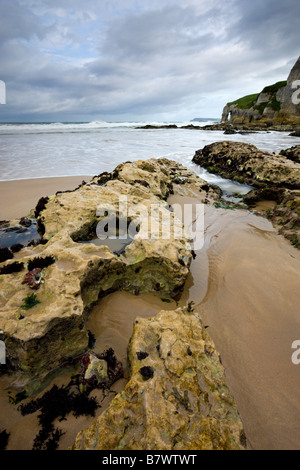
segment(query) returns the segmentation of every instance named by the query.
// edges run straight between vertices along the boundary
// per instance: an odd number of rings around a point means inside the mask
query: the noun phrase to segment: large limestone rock
[[[102,296],[117,290],[124,290],[136,294],[155,291],[175,299],[181,294],[189,269],[192,257],[189,235],[183,230],[181,221],[169,210],[165,200],[180,176],[179,189],[186,183],[198,193],[204,182],[179,164],[168,160],[152,159],[148,161],[127,162],[118,166],[114,172],[100,175],[73,191],[68,191],[51,196],[41,212],[37,211],[39,226],[48,242],[44,245],[24,248],[11,260],[0,263],[1,269],[16,261],[25,265],[22,271],[0,275],[0,338],[5,341],[8,365],[30,379],[43,377],[60,365],[86,351],[88,347],[88,334],[86,322],[90,309]],[[96,236],[95,229],[101,217],[97,216],[99,208],[105,210],[109,205],[117,210],[120,218],[125,207],[119,205],[119,196],[127,196],[128,210],[141,204],[149,211],[141,215],[133,213],[131,219],[137,222],[140,230],[120,254],[104,244],[100,246],[85,242]],[[38,257],[43,259],[47,256],[54,257],[55,262],[42,270],[43,280],[38,289],[33,291],[29,285],[23,283],[30,261]],[[169,239],[161,236],[165,231],[164,225],[154,226],[161,214],[170,220],[171,233]],[[25,299],[34,294],[38,303],[34,301],[29,309],[22,308]],[[151,237],[144,238],[151,227]],[[44,204],[39,204],[40,211]],[[156,211],[151,212],[152,205]]]
[[[114,398],[109,407],[91,426],[79,433],[72,450],[168,450],[243,449],[245,445],[245,438],[242,425],[233,399],[227,387],[223,369],[214,346],[199,318],[188,308],[171,311],[162,311],[154,317],[149,319],[136,318],[134,329],[128,350],[128,354],[131,367],[131,377],[124,390]]]
[[[258,187],[273,186],[294,189],[300,189],[300,164],[293,161],[283,156],[276,155],[260,150],[253,145],[239,142],[224,141],[206,145],[203,149],[196,151],[192,161],[213,172],[217,173],[224,177]]]

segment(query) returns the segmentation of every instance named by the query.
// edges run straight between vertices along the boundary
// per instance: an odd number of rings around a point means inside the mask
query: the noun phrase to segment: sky
[[[0,0],[0,79],[6,84],[6,104],[0,104],[0,122],[22,122],[119,121],[170,122],[189,121],[197,117],[220,118],[225,104],[247,94],[259,92],[267,85],[286,79],[292,67],[300,55],[300,0],[290,0],[145,0]]]

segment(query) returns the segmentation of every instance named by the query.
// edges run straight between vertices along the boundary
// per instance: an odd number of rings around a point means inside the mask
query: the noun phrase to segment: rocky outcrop
[[[284,188],[274,188],[267,187],[253,190],[246,195],[243,200],[249,207],[255,209],[257,204],[261,201],[272,201],[276,203],[274,207],[268,209],[266,214],[269,220],[277,227],[278,233],[282,235],[290,241],[292,245],[299,249],[300,247],[300,191],[286,189]]]
[[[0,326],[1,340],[5,341],[8,365],[28,379],[42,378],[55,368],[84,353],[88,347],[88,334],[86,322],[91,307],[102,297],[114,291],[123,290],[137,295],[144,292],[160,292],[162,296],[177,299],[181,294],[188,274],[192,256],[189,236],[182,228],[182,222],[170,211],[166,202],[167,195],[177,186],[180,192],[187,182],[198,194],[204,182],[179,164],[165,159],[129,162],[120,165],[111,173],[106,173],[95,177],[87,184],[83,184],[74,191],[59,192],[54,196],[44,198],[37,212],[37,222],[45,244],[25,247],[15,254],[18,266],[9,266],[16,261],[7,260],[0,264],[2,271],[0,278]],[[120,197],[127,196],[128,212],[142,204],[147,213],[132,212],[129,219],[137,228],[136,235],[116,250],[108,247],[108,240],[95,245],[97,223],[101,221],[108,208],[114,208],[119,222],[127,210],[119,204]],[[160,224],[154,225],[160,216],[169,221],[170,238],[162,237],[166,227]],[[36,277],[38,284],[37,289],[32,289]],[[31,277],[33,282],[29,284],[25,281]],[[35,269],[40,269],[36,275],[31,272]],[[46,263],[47,259],[53,259],[52,263]]]
[[[128,350],[131,372],[131,377],[124,390],[115,397],[106,411],[96,419],[92,425],[78,434],[72,450],[182,450],[243,449],[246,444],[242,425],[233,399],[227,387],[223,368],[220,362],[218,354],[201,321],[189,308],[172,311],[161,311],[157,316],[147,319],[137,318]]]
[[[253,123],[257,122],[280,123],[289,123],[300,124],[300,115],[299,94],[298,92],[300,84],[300,57],[292,69],[286,82],[282,81],[270,86],[265,87],[261,93],[246,96],[230,103],[227,103],[223,110],[222,117],[222,121],[229,121],[233,123]]]
[[[300,165],[283,156],[276,155],[260,150],[253,145],[239,142],[223,141],[205,146],[203,149],[196,151],[192,161],[212,172],[237,181],[258,187],[272,186],[281,187],[292,189],[300,189]]]
[[[297,146],[286,150],[277,155],[262,151],[252,145],[244,143],[223,141],[206,146],[201,150],[197,150],[192,160],[212,172],[231,179],[254,186],[254,190],[248,193],[243,200],[250,208],[254,208],[259,201],[273,201],[275,206],[267,211],[267,216],[277,228],[279,233],[285,236],[295,247],[300,248],[300,166],[297,160],[299,150]]]
[[[280,154],[293,161],[297,163],[300,163],[300,145],[297,145],[292,147],[281,151]]]

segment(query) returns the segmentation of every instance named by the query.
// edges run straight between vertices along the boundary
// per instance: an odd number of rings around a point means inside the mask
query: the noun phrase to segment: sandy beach
[[[84,179],[87,183],[91,178],[91,176],[73,176],[69,177],[62,177],[44,178],[4,181],[0,181],[0,220],[10,220],[20,218],[28,215],[31,210],[34,209],[40,197],[53,195],[58,191],[71,190],[76,188]]]
[[[299,368],[291,362],[291,343],[299,337],[300,323],[296,306],[300,305],[299,278],[300,253],[282,237],[278,235],[268,220],[251,212],[239,210],[231,211],[207,206],[205,216],[205,244],[191,264],[191,270],[179,306],[194,300],[196,311],[206,324],[221,356],[230,388],[235,399],[244,425],[250,449],[300,449],[299,420],[300,409],[298,397],[300,385]],[[124,292],[116,292],[103,299],[94,308],[89,318],[89,328],[96,337],[96,351],[112,346],[122,361],[126,363],[126,348],[132,332],[132,325],[136,316],[151,317],[162,309],[172,309],[176,305],[163,303],[158,296],[150,295],[134,296]],[[40,196],[49,195],[57,190],[71,189],[87,177],[72,178],[54,178],[43,180],[30,180],[0,183],[1,201],[6,201],[0,217],[8,219],[21,216],[33,207]],[[8,448],[30,449],[37,430],[36,414],[25,419],[16,411],[16,407],[7,407],[7,379],[1,378],[0,406],[3,424],[12,434]],[[63,423],[63,429],[66,433],[61,440],[59,449],[70,446],[78,431],[91,423],[94,418],[81,418],[75,421],[72,416]],[[168,203],[191,203],[193,199],[174,196],[170,196]],[[66,373],[52,382],[62,384],[71,373]],[[119,392],[125,384],[124,379],[115,384],[114,389]],[[109,397],[97,414],[101,413],[113,397]],[[26,200],[20,196],[26,191]]]

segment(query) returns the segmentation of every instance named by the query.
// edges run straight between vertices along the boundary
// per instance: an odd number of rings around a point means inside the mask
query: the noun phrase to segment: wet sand
[[[299,314],[300,296],[299,281],[300,253],[276,233],[269,221],[248,211],[219,209],[206,205],[205,218],[205,236],[203,249],[197,251],[179,306],[194,300],[196,310],[208,326],[208,330],[220,353],[230,388],[234,396],[243,422],[250,447],[254,449],[300,449],[300,367],[293,364],[291,360],[293,340],[300,339],[300,318]],[[89,318],[88,327],[96,337],[95,349],[100,352],[109,347],[113,348],[125,367],[125,378],[115,384],[116,391],[121,390],[128,376],[126,348],[131,335],[134,319],[138,316],[151,317],[162,309],[173,309],[177,303],[163,303],[158,295],[145,295],[135,296],[122,292],[117,292],[106,297],[94,308]],[[3,390],[5,378],[0,379],[0,405],[1,427],[13,432],[7,449],[30,449],[35,435],[38,430],[36,414],[23,419],[15,406],[8,405],[7,390]],[[67,432],[61,439],[59,449],[64,449],[71,445],[78,431],[86,427],[93,421],[93,417],[76,419],[71,416],[65,421],[57,425]],[[51,383],[67,384],[71,371],[62,371],[62,375]],[[192,203],[192,199],[172,196],[168,203]],[[97,416],[104,410],[113,396],[112,394],[98,411]]]
[[[70,177],[42,178],[34,179],[29,179],[10,181],[0,181],[0,220],[8,220],[20,218],[28,215],[31,210],[34,209],[40,197],[53,195],[58,191],[71,190],[77,187],[83,180],[87,181],[91,180],[91,176],[72,176]]]
[[[253,449],[300,449],[300,383],[299,366],[294,365],[291,360],[292,351],[291,344],[296,339],[300,339],[300,319],[299,315],[300,295],[299,287],[300,275],[300,253],[283,238],[278,236],[268,220],[247,211],[230,211],[207,206],[205,214],[205,240],[203,248],[197,251],[179,306],[191,301],[195,301],[195,309],[206,324],[221,356],[230,388],[235,398],[247,435],[249,447]],[[132,331],[132,325],[136,316],[152,316],[161,309],[174,309],[174,303],[164,305],[159,298],[151,295],[137,297],[121,292],[110,295],[92,311],[88,326],[97,338],[96,346],[102,349],[114,344],[120,357],[126,364],[126,347]],[[170,197],[169,203],[192,203],[192,198]]]
[[[242,418],[248,440],[253,449],[300,449],[300,365],[293,365],[291,358],[293,351],[291,347],[294,340],[300,339],[300,318],[299,314],[300,296],[300,253],[284,239],[258,225],[249,218],[231,223],[223,227],[216,237],[212,239],[208,252],[210,264],[208,290],[204,300],[197,308],[200,315],[209,326],[208,330],[222,358],[229,386],[236,400],[238,409]]]

